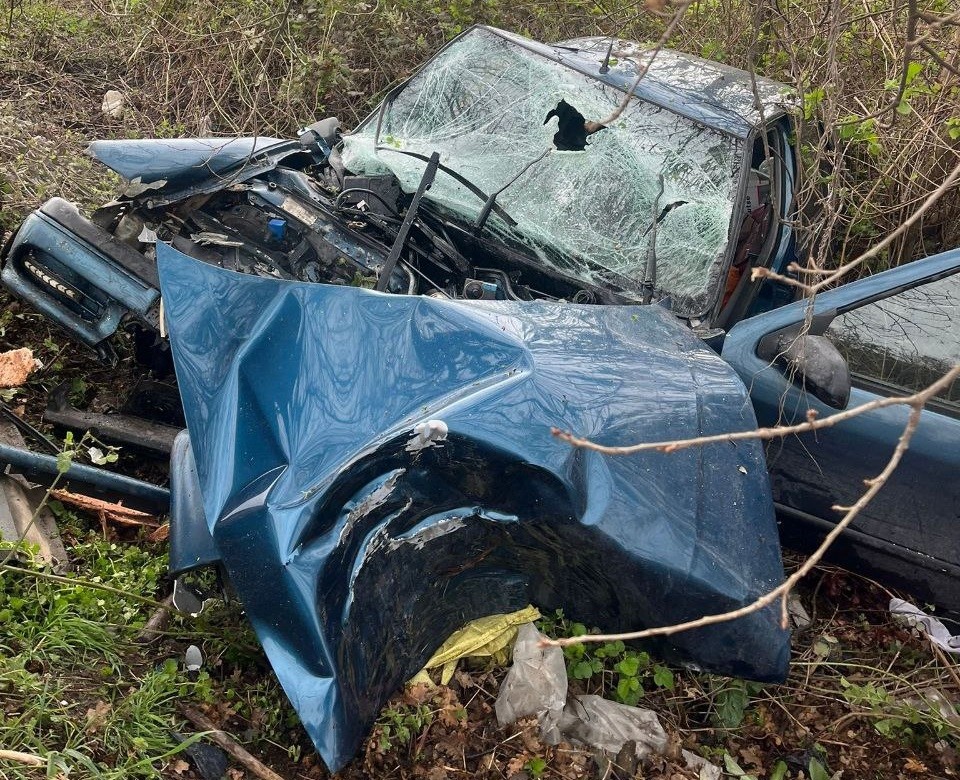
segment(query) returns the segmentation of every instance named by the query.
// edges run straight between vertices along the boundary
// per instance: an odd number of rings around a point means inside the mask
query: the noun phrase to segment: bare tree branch
[[[688,439],[620,446],[609,446],[598,444],[588,439],[580,438],[567,431],[552,429],[553,435],[575,447],[587,449],[609,455],[626,455],[647,451],[659,451],[668,453],[687,448],[715,443],[757,439],[769,440],[826,428],[876,409],[899,405],[913,405],[918,394],[907,396],[897,396],[878,399],[824,418],[815,419],[811,417],[805,422],[792,425],[771,427],[699,437]],[[936,387],[935,394],[952,383],[960,374],[960,365],[956,365],[932,387]],[[921,392],[926,394],[929,389]]]
[[[914,225],[936,202],[960,180],[960,163],[958,163],[937,189],[931,192],[913,214],[883,239],[872,246],[854,259],[833,270],[816,267],[802,267],[793,262],[787,269],[800,274],[825,276],[818,282],[811,285],[772,271],[763,267],[752,268],[752,279],[762,278],[770,279],[802,289],[809,293],[816,293],[830,286],[865,261],[879,254]]]
[[[641,55],[650,54],[646,62],[641,62],[638,57],[638,69],[637,76],[618,107],[605,119],[595,122],[588,121],[586,124],[588,133],[592,133],[612,123],[618,119],[629,104],[634,92],[647,72],[659,52],[663,49],[686,12],[694,0],[683,0],[672,16],[659,39],[653,47],[639,54]]]

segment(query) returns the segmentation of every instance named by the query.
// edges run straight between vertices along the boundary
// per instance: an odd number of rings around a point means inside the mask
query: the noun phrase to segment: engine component
[[[496,283],[474,279],[467,279],[463,287],[463,297],[467,299],[476,300],[494,300],[500,297],[499,292],[499,288]]]

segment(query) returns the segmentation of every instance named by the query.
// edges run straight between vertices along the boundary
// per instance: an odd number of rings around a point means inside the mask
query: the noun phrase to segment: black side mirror
[[[848,405],[851,389],[851,380],[847,362],[830,340],[826,336],[809,334],[797,335],[783,333],[762,341],[758,353],[761,358],[772,361],[781,366],[794,383],[829,406],[843,410]]]

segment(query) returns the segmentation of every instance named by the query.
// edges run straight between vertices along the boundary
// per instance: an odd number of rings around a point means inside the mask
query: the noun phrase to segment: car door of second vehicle
[[[833,558],[849,568],[909,591],[917,599],[960,612],[960,384],[959,380],[927,405],[898,469],[834,547]],[[845,358],[853,381],[847,409],[884,397],[909,395],[930,385],[960,360],[960,250],[953,250],[824,292],[816,298],[814,332],[822,332]],[[843,515],[835,506],[850,506],[865,490],[864,480],[877,476],[885,467],[906,425],[910,409],[902,404],[870,411],[831,428],[771,441],[766,451],[783,543],[803,549],[815,546]],[[838,412],[819,399],[798,373],[791,373],[784,361],[761,358],[763,338],[802,326],[808,303],[803,301],[742,322],[729,332],[722,355],[737,370],[750,391],[760,425],[802,421],[811,409],[821,418]]]

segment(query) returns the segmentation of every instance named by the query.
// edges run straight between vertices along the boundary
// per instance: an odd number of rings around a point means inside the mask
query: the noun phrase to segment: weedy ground
[[[953,777],[957,771],[956,671],[921,638],[891,623],[886,612],[887,593],[875,585],[836,569],[820,568],[800,597],[814,617],[809,628],[795,632],[791,672],[786,684],[763,686],[662,664],[646,650],[612,643],[565,650],[572,693],[595,693],[655,710],[669,732],[673,754],[627,773],[571,745],[548,746],[541,741],[533,720],[498,728],[493,707],[505,669],[463,664],[449,685],[432,689],[420,686],[400,693],[385,706],[359,756],[339,775],[344,778],[385,777],[469,778],[594,777],[690,778],[675,757],[681,748],[691,749],[725,768],[727,777],[752,778],[863,778]],[[42,756],[47,764],[36,769],[0,761],[0,777],[68,776],[76,778],[196,777],[181,751],[199,736],[177,711],[181,703],[200,708],[283,777],[323,778],[327,776],[236,604],[215,601],[198,619],[176,616],[156,642],[136,642],[158,599],[168,592],[165,548],[138,536],[104,539],[99,525],[53,503],[70,555],[72,584],[47,579],[48,570],[28,562],[0,573],[0,749],[16,749]],[[541,630],[559,637],[586,633],[588,627],[553,612],[540,621]],[[204,669],[194,678],[184,670],[184,652],[191,643],[203,649]],[[230,769],[233,780],[246,776],[241,768]]]
[[[6,0],[0,10],[0,237],[49,196],[60,195],[88,207],[110,199],[118,181],[81,153],[91,139],[255,132],[286,135],[315,118],[337,113],[348,127],[373,107],[382,92],[468,24],[481,20],[548,40],[598,33],[651,41],[662,31],[664,2],[610,6],[591,0],[456,0],[450,3],[383,0],[377,4],[322,0],[225,0],[216,4],[153,0]],[[28,751],[45,759],[40,769],[0,760],[0,777],[194,777],[174,732],[192,741],[197,732],[178,715],[178,703],[196,705],[286,778],[318,778],[326,775],[236,604],[217,602],[197,620],[176,617],[156,642],[134,641],[159,601],[169,593],[165,547],[127,529],[102,531],[99,523],[54,503],[71,559],[66,584],[30,561],[0,571],[0,749]],[[886,591],[835,568],[819,568],[800,592],[814,622],[794,634],[792,671],[786,684],[764,687],[666,665],[647,649],[613,645],[566,650],[572,688],[657,710],[675,745],[694,749],[740,779],[956,777],[958,672],[925,641],[889,622]],[[692,5],[673,46],[738,65],[756,61],[761,72],[797,86],[804,122],[825,128],[830,144],[802,146],[807,197],[828,197],[830,218],[820,243],[844,256],[895,228],[956,158],[960,127],[956,78],[923,53],[892,116],[871,117],[897,93],[904,8],[883,2],[701,2]],[[499,729],[492,710],[504,669],[464,668],[447,688],[402,692],[385,707],[362,752],[341,776],[451,778],[686,777],[670,757],[628,773],[568,746],[544,746],[531,722]],[[37,424],[49,390],[67,381],[73,403],[94,410],[116,410],[141,373],[121,335],[119,369],[107,369],[21,304],[0,296],[0,349],[30,345],[44,367],[6,400]],[[955,191],[877,261],[885,266],[955,245],[960,237],[960,196]],[[590,631],[589,616],[551,614],[541,624],[551,634],[568,635]],[[119,466],[163,480],[163,466],[124,452]],[[206,663],[196,680],[183,671],[184,650],[192,643],[202,648]],[[108,118],[99,108],[108,88],[124,93],[124,115]],[[951,29],[928,36],[940,57],[955,57]],[[949,2],[929,2],[930,12],[949,12]]]

